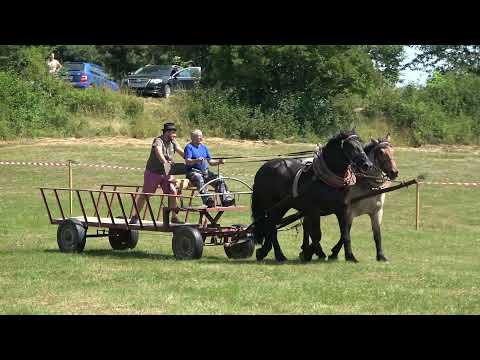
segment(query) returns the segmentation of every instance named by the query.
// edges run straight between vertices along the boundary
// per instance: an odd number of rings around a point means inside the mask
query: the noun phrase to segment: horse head
[[[390,143],[391,139],[390,134],[388,134],[382,139],[376,140],[372,138],[370,143],[365,148],[365,152],[368,153],[370,158],[374,164],[375,168],[376,166],[392,180],[398,177],[399,172],[394,158],[394,149],[392,144]]]
[[[350,131],[346,132],[342,132],[330,140],[327,144],[327,148],[336,148],[336,156],[343,158],[337,160],[342,160],[344,164],[348,165],[352,164],[363,171],[369,171],[373,166],[373,164],[364,151],[362,141],[356,133],[354,128]]]

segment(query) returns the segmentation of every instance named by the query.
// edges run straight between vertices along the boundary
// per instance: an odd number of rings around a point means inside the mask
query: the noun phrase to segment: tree
[[[381,72],[385,79],[393,85],[398,82],[399,78],[399,73],[401,69],[401,63],[405,60],[405,55],[404,46],[400,45],[370,45],[366,46],[366,50],[371,57],[377,69]]]
[[[480,45],[422,45],[418,46],[414,46],[421,52],[418,56],[405,66],[414,69],[422,67],[438,69],[442,72],[453,71],[480,74]]]

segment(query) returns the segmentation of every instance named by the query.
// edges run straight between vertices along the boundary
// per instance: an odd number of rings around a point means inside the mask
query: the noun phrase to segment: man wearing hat
[[[176,129],[175,124],[171,122],[166,122],[163,128],[163,134],[153,139],[149,158],[146,165],[144,176],[143,193],[154,193],[160,185],[164,194],[177,195],[174,176],[170,175],[170,171],[174,163],[174,156],[177,151],[184,158],[184,152],[176,141]],[[177,212],[178,214],[176,197],[168,196],[168,202],[169,208],[174,209],[172,212],[172,222],[179,222]],[[137,207],[140,214],[146,200],[146,195],[139,195],[137,199]],[[139,221],[136,213],[131,219],[130,223],[134,224]]]

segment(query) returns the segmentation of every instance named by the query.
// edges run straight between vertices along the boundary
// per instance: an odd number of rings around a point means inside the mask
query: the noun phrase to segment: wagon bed
[[[138,241],[139,231],[166,232],[173,233],[172,246],[175,257],[180,259],[201,258],[204,245],[223,245],[228,257],[237,258],[251,257],[254,247],[253,236],[246,231],[247,227],[242,225],[220,226],[219,221],[225,212],[245,211],[246,205],[218,206],[220,194],[210,193],[214,198],[216,206],[210,208],[192,205],[193,201],[200,198],[195,188],[183,183],[179,189],[179,195],[170,195],[156,192],[147,194],[137,191],[142,187],[135,185],[114,185],[104,184],[98,189],[53,188],[41,187],[40,190],[51,224],[58,225],[57,240],[60,250],[64,252],[82,252],[87,238],[98,237],[108,237],[113,250],[133,249]],[[180,203],[178,216],[183,223],[173,223],[169,221],[171,209],[164,204],[169,196],[176,196]],[[65,194],[76,195],[77,205],[82,214],[66,216],[64,209]],[[135,198],[139,195],[148,195],[144,208],[140,212],[136,205]],[[238,203],[241,195],[251,194],[251,191],[231,192]],[[133,215],[137,215],[139,219],[137,223],[129,224]],[[88,228],[97,228],[96,234],[87,234]],[[184,195],[182,191],[191,191],[190,195]],[[122,189],[132,189],[136,191],[126,191]],[[194,215],[199,219],[194,222]]]

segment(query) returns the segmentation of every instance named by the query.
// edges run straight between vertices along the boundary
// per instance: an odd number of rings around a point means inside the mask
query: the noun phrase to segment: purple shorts
[[[169,175],[160,175],[152,172],[148,170],[145,170],[144,174],[144,178],[143,193],[154,193],[159,185],[161,186],[163,193],[167,194],[171,194],[175,195],[176,191],[174,183],[169,181]]]

